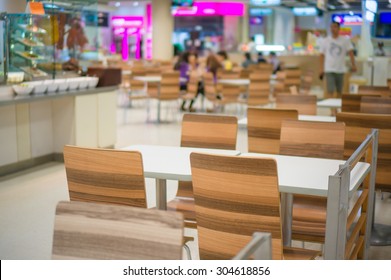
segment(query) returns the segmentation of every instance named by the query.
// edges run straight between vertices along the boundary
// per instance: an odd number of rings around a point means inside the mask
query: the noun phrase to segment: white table
[[[336,122],[336,117],[334,116],[330,116],[308,115],[299,115],[298,118],[299,120],[306,121],[311,121],[328,122]],[[242,128],[246,128],[248,124],[248,120],[247,118],[243,118],[238,121],[238,126]]]
[[[322,108],[338,109],[342,107],[342,100],[339,98],[328,98],[317,102],[317,107]]]
[[[190,161],[190,153],[195,152],[206,153],[222,155],[235,156],[240,154],[240,151],[232,150],[209,149],[193,148],[168,146],[152,145],[134,145],[123,148],[123,150],[127,150],[138,151],[142,154],[144,171],[144,176],[148,178],[156,178],[156,201],[158,209],[167,210],[167,180],[192,181]]]
[[[270,154],[244,153],[239,156],[257,157],[272,158],[276,160],[278,172],[279,190],[282,194],[281,198],[281,202],[283,222],[283,227],[284,245],[290,246],[291,240],[293,194],[300,194],[327,197],[328,193],[329,176],[335,174],[338,170],[340,165],[344,165],[345,161],[328,159],[289,156]],[[370,164],[359,162],[351,172],[350,179],[349,197],[353,194],[361,184],[366,176],[370,171]]]
[[[250,83],[250,79],[219,79],[216,83],[228,85],[241,86],[248,86]]]

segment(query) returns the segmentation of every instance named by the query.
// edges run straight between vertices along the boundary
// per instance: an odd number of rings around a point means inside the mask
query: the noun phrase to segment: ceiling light
[[[116,2],[115,5],[115,7],[120,7],[121,3],[120,2]]]
[[[138,6],[139,5],[139,1],[138,3],[137,1],[133,3],[133,6]]]

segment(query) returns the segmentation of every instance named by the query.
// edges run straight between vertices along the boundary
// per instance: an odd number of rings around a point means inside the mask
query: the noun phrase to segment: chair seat
[[[321,254],[320,251],[311,250],[299,248],[287,247],[283,247],[283,252],[284,260],[313,260]]]

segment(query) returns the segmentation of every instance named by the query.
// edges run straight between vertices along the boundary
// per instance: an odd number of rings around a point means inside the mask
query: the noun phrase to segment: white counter
[[[0,176],[12,172],[46,162],[62,158],[63,146],[67,144],[89,147],[110,147],[115,145],[116,139],[116,95],[117,87],[107,87],[62,93],[20,97],[4,95],[0,98],[0,137],[1,141],[0,150]],[[8,87],[0,87],[0,91],[6,91]]]

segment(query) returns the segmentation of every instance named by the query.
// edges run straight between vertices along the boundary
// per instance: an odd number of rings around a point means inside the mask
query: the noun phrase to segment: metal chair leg
[[[190,249],[187,244],[184,244],[183,247],[185,249],[187,257],[188,260],[192,260],[191,256],[191,252]]]

